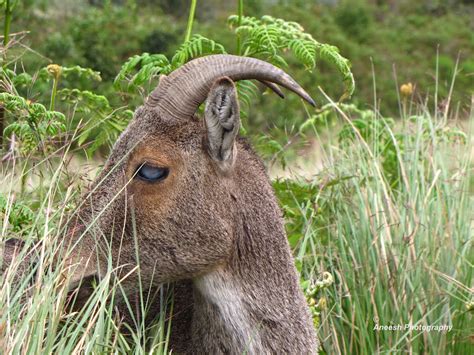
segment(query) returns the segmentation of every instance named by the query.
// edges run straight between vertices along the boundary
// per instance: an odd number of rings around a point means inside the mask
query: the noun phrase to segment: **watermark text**
[[[373,330],[378,331],[413,331],[430,332],[434,331],[439,332],[450,332],[452,329],[452,325],[448,325],[444,324],[440,325],[433,325],[411,324],[399,324],[381,325],[376,323]]]

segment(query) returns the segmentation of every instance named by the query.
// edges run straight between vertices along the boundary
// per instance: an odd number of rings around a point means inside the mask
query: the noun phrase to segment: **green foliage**
[[[283,56],[283,52],[290,50],[299,61],[310,71],[315,68],[317,56],[324,58],[334,64],[343,76],[343,80],[346,84],[346,90],[341,99],[352,95],[354,88],[354,79],[350,69],[350,64],[348,60],[342,57],[336,47],[319,43],[309,34],[305,33],[302,27],[297,22],[289,22],[269,16],[264,16],[261,20],[251,17],[242,17],[239,21],[239,16],[233,15],[228,18],[228,23],[235,28],[235,34],[239,40],[243,39],[242,51],[243,55],[261,58],[281,66],[288,66]],[[142,87],[151,82],[160,75],[166,75],[192,59],[203,55],[227,53],[226,47],[214,40],[195,33],[191,38],[180,45],[170,61],[164,54],[153,54],[145,53],[131,57],[125,63],[116,77],[114,83],[116,88],[124,89],[128,92],[148,92]],[[249,107],[250,100],[258,87],[247,81],[238,84],[239,96],[246,107]]]
[[[35,216],[32,210],[26,205],[20,202],[16,201],[12,201],[5,197],[4,195],[0,194],[0,219],[2,223],[7,222],[8,224],[8,228],[2,227],[14,233],[25,235],[32,226],[35,219]]]
[[[220,44],[211,39],[205,37],[198,34],[194,34],[189,40],[184,42],[177,50],[171,61],[172,66],[172,70],[177,68],[196,57],[213,54],[222,54],[226,52],[225,48]]]
[[[166,75],[190,60],[197,57],[209,54],[219,54],[226,53],[224,48],[221,44],[200,35],[196,34],[187,41],[183,42],[172,57],[171,62],[164,54],[154,54],[144,53],[132,57],[127,60],[115,78],[114,83],[117,88],[123,88],[126,81],[126,90],[130,92],[138,89],[160,75]]]
[[[171,66],[169,60],[163,54],[155,54],[143,53],[140,55],[136,55],[130,58],[125,62],[117,76],[115,78],[114,83],[115,87],[122,90],[131,91],[136,90],[161,74],[168,74],[171,70]],[[125,82],[128,85],[124,85]]]
[[[451,60],[441,58],[438,90],[441,100],[447,96],[457,55],[461,53],[458,74],[453,94],[452,107],[460,103],[460,115],[466,117],[473,85],[472,66],[469,59],[473,57],[471,13],[472,5],[454,1],[447,5],[432,1],[412,2],[400,0],[395,7],[386,2],[350,1],[339,1],[333,5],[322,2],[244,1],[244,12],[261,20],[262,11],[276,18],[281,17],[287,22],[296,22],[319,41],[337,46],[345,57],[351,60],[353,73],[358,83],[352,98],[359,105],[374,101],[373,73],[376,78],[377,95],[381,105],[379,111],[386,115],[394,116],[398,114],[397,88],[393,80],[394,65],[399,84],[410,81],[416,85],[416,97],[428,97],[432,103],[435,90],[435,74],[436,49],[439,43],[439,54]],[[170,2],[160,8],[155,2],[140,2],[140,6],[130,6],[134,2],[115,1],[99,6],[90,6],[83,2],[53,9],[48,6],[49,0],[19,2],[15,11],[22,16],[14,16],[13,32],[30,29],[27,42],[36,51],[64,66],[76,64],[102,72],[105,81],[99,87],[77,86],[81,89],[95,90],[108,97],[113,106],[120,106],[125,95],[116,95],[109,80],[114,77],[125,60],[135,54],[144,52],[165,54],[170,61],[175,49],[180,46],[187,14],[176,10],[188,6],[184,2],[176,4]],[[299,101],[289,95],[284,102],[255,97],[252,113],[253,120],[248,122],[250,133],[264,131],[274,134],[285,127],[286,119],[290,117],[300,125],[306,115]],[[299,60],[294,57],[292,49],[280,54],[291,67],[290,73],[318,102],[322,101],[316,88],[321,86],[330,97],[339,97],[344,90],[335,67],[317,59],[318,71],[308,76],[305,67],[296,65]],[[194,31],[223,45],[228,53],[234,53],[235,35],[224,28],[222,21],[227,17],[228,6],[221,3],[213,2],[207,5],[198,3]],[[23,59],[27,71],[31,73],[44,64],[46,60],[28,51]],[[266,126],[262,116],[273,117],[274,124]],[[170,18],[171,8],[181,15]],[[139,97],[126,104],[138,105]],[[370,57],[374,64],[374,74],[371,66]]]
[[[20,144],[20,149],[23,154],[30,153],[34,150],[40,149],[40,153],[46,147],[52,148],[58,142],[58,138],[63,135],[69,130],[74,136],[78,135],[77,144],[85,147],[88,154],[92,154],[103,146],[111,145],[127,125],[132,116],[132,112],[123,108],[113,109],[106,96],[96,94],[88,90],[81,90],[77,88],[68,88],[58,89],[58,86],[72,86],[80,82],[90,83],[101,82],[102,78],[97,71],[79,66],[63,67],[55,64],[51,64],[41,69],[33,75],[25,72],[18,74],[8,69],[4,71],[5,78],[12,83],[14,88],[29,93],[35,89],[48,89],[47,83],[53,79],[53,85],[51,89],[51,102],[50,107],[55,103],[55,96],[59,96],[59,109],[65,112],[73,112],[74,116],[67,119],[61,111],[47,110],[43,104],[33,102],[18,95],[4,93],[0,99],[5,103],[5,107],[10,116],[14,118],[13,122],[5,128],[4,134],[8,139],[13,132]],[[48,99],[43,95],[38,98]]]
[[[326,311],[327,307],[326,302],[326,297],[321,295],[324,289],[328,288],[333,284],[334,280],[333,276],[329,272],[324,272],[319,280],[303,280],[301,283],[307,302],[309,306],[310,312],[313,318],[313,322],[315,329],[319,328],[321,321],[321,312]]]
[[[34,103],[19,96],[6,93],[0,93],[0,102],[8,113],[16,118],[13,122],[4,129],[4,136],[9,137],[14,133],[21,142],[20,150],[24,155],[36,150],[41,152],[45,149],[66,130],[64,114],[60,112],[47,110],[41,103]]]
[[[342,57],[336,47],[317,42],[311,35],[307,34],[299,24],[265,16],[260,20],[252,17],[242,17],[239,21],[239,15],[229,16],[228,23],[235,27],[235,33],[238,40],[244,39],[242,47],[243,55],[261,58],[281,66],[288,66],[283,56],[283,52],[290,50],[299,61],[304,64],[307,70],[312,71],[316,65],[317,56],[327,59],[343,74],[343,80],[346,84],[346,90],[341,99],[352,95],[354,88],[354,79],[350,69],[350,64],[348,60]],[[131,57],[127,60],[114,80],[115,87],[129,92],[140,92],[144,94],[151,89],[146,84],[155,83],[154,79],[162,75],[166,75],[194,58],[205,55],[228,53],[223,45],[211,39],[198,34],[197,33],[180,45],[170,61],[164,54],[153,54],[145,53]],[[242,116],[247,116],[246,111],[250,106],[251,98],[255,96],[257,87],[249,81],[242,81],[237,84],[240,101],[246,109],[242,111]]]
[[[260,19],[244,16],[239,27],[239,17],[236,15],[231,15],[228,20],[229,24],[234,27],[237,35],[241,36],[244,40],[242,47],[244,55],[249,56],[258,57],[275,63],[280,66],[287,66],[287,63],[283,57],[283,53],[290,49],[297,59],[310,71],[314,69],[316,65],[317,57],[324,58],[336,66],[342,75],[346,86],[346,90],[341,98],[350,97],[353,93],[355,88],[355,84],[348,60],[340,55],[337,47],[320,43],[313,38],[310,34],[306,33],[301,25],[295,22],[291,22],[269,16],[264,16]]]
[[[121,132],[126,128],[133,115],[132,110],[120,109],[112,109],[106,96],[95,94],[89,91],[83,91],[76,89],[61,89],[58,93],[63,102],[76,108],[76,115],[75,120],[84,121],[80,128],[80,134],[77,142],[80,146],[84,145],[88,141],[92,143],[87,148],[87,152],[91,154],[104,145],[113,143]]]

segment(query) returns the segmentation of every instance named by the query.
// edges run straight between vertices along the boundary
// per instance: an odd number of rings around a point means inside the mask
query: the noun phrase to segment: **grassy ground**
[[[321,139],[321,165],[310,178],[293,176],[291,180],[275,180],[275,187],[287,219],[289,236],[304,285],[306,281],[320,278],[323,272],[328,272],[334,281],[316,294],[315,323],[325,352],[352,354],[408,352],[412,353],[467,354],[473,352],[473,262],[472,238],[473,232],[472,163],[471,158],[472,140],[456,130],[443,112],[430,113],[427,107],[415,105],[404,113],[396,125],[372,112],[351,112],[346,108],[332,107],[343,127],[338,137]],[[146,353],[145,344],[151,338],[154,353],[165,353],[169,324],[161,314],[154,329],[145,329],[141,323],[128,330],[133,334],[125,339],[119,330],[126,327],[114,316],[111,298],[120,291],[120,285],[110,285],[107,277],[97,285],[93,297],[80,314],[70,314],[65,309],[68,272],[54,266],[63,262],[53,257],[61,246],[63,232],[60,227],[74,208],[87,181],[87,164],[81,163],[81,173],[67,149],[43,158],[18,158],[4,162],[1,169],[2,213],[1,240],[16,236],[27,242],[21,254],[0,279],[0,353]],[[38,257],[37,268],[21,280],[13,276],[32,248]],[[416,326],[452,326],[451,331],[405,329],[405,324]],[[375,330],[376,325],[399,325],[403,328],[396,331]],[[164,292],[160,301],[166,304],[167,296]],[[325,128],[313,130],[317,137]],[[38,238],[43,243],[33,245]]]

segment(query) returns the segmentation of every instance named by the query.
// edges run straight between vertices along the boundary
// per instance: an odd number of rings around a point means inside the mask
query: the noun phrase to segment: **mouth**
[[[18,239],[10,238],[0,243],[0,274],[13,271],[14,275],[13,280],[17,280],[25,275],[29,275],[30,283],[34,283],[36,278],[36,265],[38,256],[35,249],[36,244],[28,245],[25,241]],[[68,299],[66,309],[73,311],[78,311],[84,307],[91,296],[94,292],[96,286],[100,281],[100,277],[98,272],[84,272],[82,277],[73,276],[67,288],[67,295]]]

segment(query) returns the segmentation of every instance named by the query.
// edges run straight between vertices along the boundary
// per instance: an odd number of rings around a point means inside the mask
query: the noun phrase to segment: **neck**
[[[194,310],[192,322],[192,342],[198,353],[292,353],[305,354],[317,352],[317,342],[314,328],[304,296],[300,288],[297,274],[285,232],[281,212],[263,166],[252,152],[242,146],[239,150],[240,158],[234,167],[233,186],[230,193],[231,198],[228,205],[234,217],[234,248],[228,263],[214,271],[194,280]]]
[[[299,286],[298,280],[282,224],[277,216],[274,224],[258,223],[258,216],[243,216],[233,256],[227,265],[194,280],[194,298],[193,335],[195,342],[199,342],[205,352],[244,353],[292,352],[303,353],[316,349],[314,333],[305,301]]]
[[[253,323],[251,311],[248,307],[249,300],[238,280],[225,269],[220,269],[199,278],[194,281],[195,310],[193,320],[193,325],[206,325],[205,329],[193,329],[193,333],[200,333],[195,339],[199,339],[207,349],[206,353],[215,353],[219,349],[225,353],[262,353],[263,349],[260,332],[258,325]],[[209,341],[203,341],[207,335]]]

